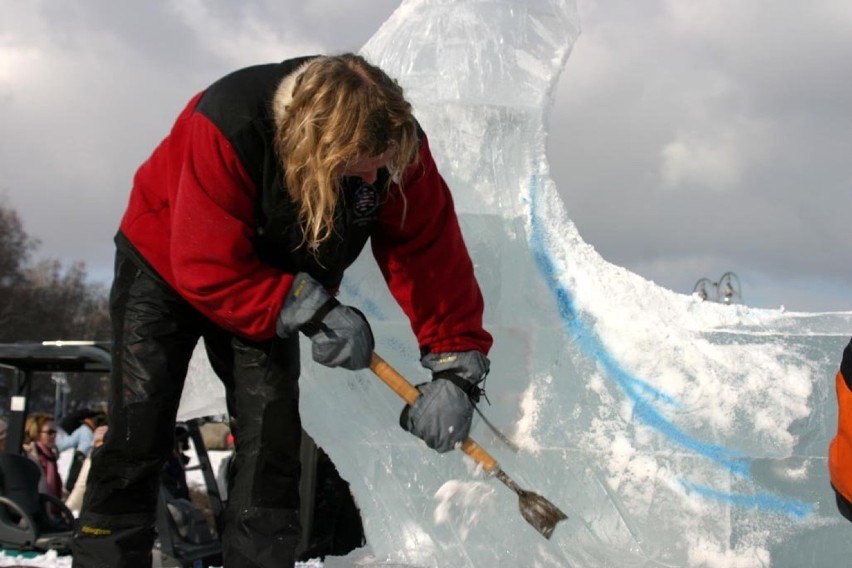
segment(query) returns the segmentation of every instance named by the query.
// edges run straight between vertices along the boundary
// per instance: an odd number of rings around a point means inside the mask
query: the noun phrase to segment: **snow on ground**
[[[20,556],[8,556],[4,550],[0,557],[0,567],[8,567],[29,566],[51,568],[71,568],[72,558],[69,556],[59,556],[52,551],[40,556],[32,558],[28,558]],[[325,564],[318,560],[312,560],[308,562],[295,564],[299,568],[317,568],[338,566],[342,567],[343,565],[331,563]]]

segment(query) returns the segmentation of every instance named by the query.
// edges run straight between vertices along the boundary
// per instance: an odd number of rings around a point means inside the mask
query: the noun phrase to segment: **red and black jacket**
[[[224,77],[193,98],[179,116],[170,133],[136,173],[130,199],[116,239],[119,248],[140,257],[186,300],[217,325],[250,339],[263,340],[274,336],[276,319],[296,272],[307,271],[331,290],[338,286],[346,268],[354,261],[368,240],[390,290],[408,317],[422,351],[443,352],[475,349],[487,353],[493,340],[482,326],[483,300],[458,223],[450,191],[435,166],[426,136],[422,135],[418,160],[405,171],[402,184],[405,199],[384,172],[372,193],[356,178],[343,180],[334,236],[314,256],[298,245],[302,237],[296,221],[296,210],[284,186],[284,175],[273,146],[275,124],[271,103],[281,81],[309,58],[301,58],[280,63],[245,68]]]
[[[838,430],[829,447],[828,464],[831,484],[837,495],[838,508],[842,514],[852,521],[852,340],[844,350],[840,368],[835,379],[835,384],[838,407]]]

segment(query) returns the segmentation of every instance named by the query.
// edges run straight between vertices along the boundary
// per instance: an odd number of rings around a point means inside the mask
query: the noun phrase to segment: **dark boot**
[[[104,567],[127,568],[150,567],[161,471],[174,446],[175,418],[190,358],[201,332],[202,318],[167,285],[119,253],[116,257],[116,273],[110,297],[110,311],[113,329],[113,337],[109,425],[103,446],[94,451],[81,513],[77,523],[72,547],[75,568]]]
[[[223,540],[223,552],[224,566],[239,568],[289,568],[294,566],[296,561],[296,549],[300,541],[299,511],[295,509],[265,509],[254,507],[241,511],[235,511],[229,507],[226,516],[226,531]]]
[[[229,470],[228,502],[223,523],[223,560],[226,567],[267,568],[292,567],[295,563],[295,552],[300,540],[299,497],[301,425],[298,404],[299,349],[297,337],[256,344],[234,337],[225,342],[205,336],[205,342],[214,368],[228,388],[228,405],[235,442],[235,454]]]
[[[108,568],[112,567],[131,568],[151,568],[152,556],[151,552],[155,536],[153,516],[144,514],[130,515],[115,515],[103,516],[89,513],[78,519],[72,543],[73,568]]]

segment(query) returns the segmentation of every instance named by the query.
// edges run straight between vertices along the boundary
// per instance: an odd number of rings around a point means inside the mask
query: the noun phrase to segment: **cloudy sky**
[[[550,119],[549,155],[553,176],[583,237],[607,259],[677,292],[689,293],[700,277],[715,280],[730,270],[739,277],[745,304],[800,311],[852,310],[852,233],[848,220],[852,207],[852,3],[847,0],[653,0],[578,0],[583,31],[561,77]],[[28,233],[42,241],[38,257],[85,261],[92,279],[109,281],[113,250],[111,241],[125,204],[132,174],[164,134],[190,95],[234,68],[304,54],[358,49],[396,8],[398,1],[286,0],[154,0],[126,3],[110,0],[0,1],[0,200],[19,211]]]

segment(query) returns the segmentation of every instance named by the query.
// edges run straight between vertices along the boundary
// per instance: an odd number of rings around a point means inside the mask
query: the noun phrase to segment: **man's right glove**
[[[343,305],[329,294],[321,284],[308,274],[299,272],[296,276],[278,317],[276,330],[279,337],[288,337],[297,330],[306,334],[312,341],[312,354],[314,361],[329,367],[342,367],[352,370],[364,369],[369,366],[374,346],[374,340],[370,326],[363,314],[355,308]]]
[[[482,392],[478,384],[485,379],[490,367],[490,363],[487,357],[478,351],[468,351],[425,355],[420,362],[433,372],[433,381],[416,386],[421,393],[412,406],[405,406],[400,416],[400,426],[420,438],[431,448],[441,453],[448,452],[467,439],[470,430],[474,406]]]

